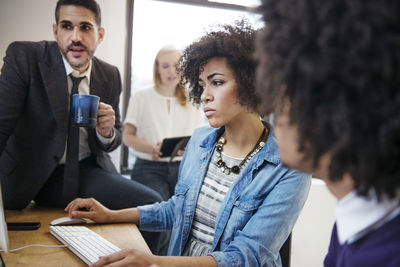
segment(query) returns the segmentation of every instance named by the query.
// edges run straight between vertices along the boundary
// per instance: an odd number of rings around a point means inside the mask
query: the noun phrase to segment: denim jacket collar
[[[262,121],[263,125],[269,130],[268,138],[264,147],[260,152],[259,157],[258,155],[257,160],[256,169],[262,164],[264,160],[277,165],[280,163],[280,153],[276,141],[270,139],[276,139],[275,137],[273,128],[268,122]],[[225,127],[221,127],[215,129],[200,142],[200,148],[204,149],[209,150],[216,146],[216,141],[219,136],[225,131]]]

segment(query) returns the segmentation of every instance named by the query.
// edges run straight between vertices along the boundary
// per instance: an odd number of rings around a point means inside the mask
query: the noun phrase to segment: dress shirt
[[[399,201],[400,199],[400,193],[393,199],[388,199],[387,197],[383,197],[379,203],[375,193],[371,192],[368,197],[364,196],[359,196],[354,190],[338,202],[336,209],[336,221],[339,243],[341,244],[354,242],[393,218],[400,213]]]
[[[85,77],[80,83],[78,88],[79,94],[86,94],[86,95],[90,94],[90,76],[92,67],[91,60],[89,63],[89,67],[86,72],[80,73],[73,69],[63,56],[63,62],[65,67],[68,85],[68,90],[70,95],[72,88],[72,81],[69,75],[71,74],[75,77]],[[91,153],[87,139],[88,139],[88,133],[85,127],[80,127],[79,140],[79,161],[91,155]],[[112,131],[112,136],[108,138],[101,136],[96,129],[96,133],[99,140],[105,145],[112,143],[115,137],[114,131]],[[63,155],[59,163],[61,164],[65,164],[66,156],[66,148]]]

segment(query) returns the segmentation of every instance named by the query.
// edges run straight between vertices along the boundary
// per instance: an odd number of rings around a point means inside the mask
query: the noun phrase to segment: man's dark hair
[[[96,1],[94,0],[59,0],[57,3],[55,11],[55,17],[56,23],[58,26],[59,20],[59,11],[61,6],[71,5],[76,6],[80,6],[88,9],[94,13],[97,25],[99,28],[101,25],[101,11],[100,7]]]
[[[329,180],[338,181],[347,173],[354,179],[356,191],[365,196],[372,188],[380,195],[393,196],[400,187],[400,1],[394,0],[368,1],[364,0],[338,0],[332,1],[310,0],[295,1],[289,0],[264,0],[260,9],[266,22],[266,28],[259,40],[257,54],[261,61],[261,65],[257,72],[257,89],[263,99],[262,110],[265,114],[275,110],[279,116],[278,102],[286,101],[290,104],[289,117],[292,124],[298,126],[300,150],[316,164],[323,154],[328,153],[332,156],[329,170]]]
[[[241,20],[232,25],[218,25],[215,29],[208,32],[197,41],[193,43],[184,50],[181,60],[181,64],[180,71],[182,75],[181,83],[189,83],[191,90],[189,95],[191,100],[198,105],[201,101],[200,97],[203,91],[199,84],[199,76],[203,70],[204,65],[211,59],[217,57],[225,58],[228,66],[231,70],[233,74],[238,87],[237,95],[241,104],[246,106],[254,111],[259,100],[255,95],[255,69],[256,63],[253,57],[255,46],[254,44],[256,32],[246,20]]]

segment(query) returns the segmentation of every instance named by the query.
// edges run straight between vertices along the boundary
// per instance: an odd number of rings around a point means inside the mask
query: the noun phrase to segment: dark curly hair
[[[329,169],[329,180],[338,181],[346,172],[354,179],[357,192],[361,195],[366,195],[370,189],[375,189],[378,196],[387,195],[393,198],[400,185],[400,2],[396,0],[371,1],[367,0],[339,0],[331,1],[309,0],[296,1],[290,0],[264,0],[260,9],[266,22],[266,28],[257,43],[257,54],[260,59],[260,66],[257,72],[257,89],[264,101],[261,108],[263,113],[269,113],[275,110],[279,116],[278,106],[282,99],[290,101],[289,116],[291,123],[298,126],[300,151],[313,160],[315,167],[322,154],[327,153],[331,154],[331,163]]]
[[[243,19],[234,23],[234,25],[217,25],[218,30],[212,30],[186,48],[183,53],[178,71],[182,74],[181,83],[184,84],[188,83],[191,89],[189,96],[194,103],[200,104],[201,100],[200,98],[203,91],[199,84],[199,76],[203,70],[204,65],[211,59],[217,57],[225,58],[228,66],[233,72],[238,88],[237,94],[241,104],[254,111],[259,101],[255,94],[255,72],[256,62],[253,57],[255,46],[255,42],[256,30],[251,27],[247,20]]]

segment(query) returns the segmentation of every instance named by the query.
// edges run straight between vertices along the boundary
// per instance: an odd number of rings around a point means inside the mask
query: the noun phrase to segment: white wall
[[[0,66],[2,66],[6,50],[9,44],[13,41],[29,41],[54,40],[52,29],[52,24],[55,23],[54,12],[57,0],[0,0]],[[127,0],[97,0],[102,9],[102,25],[105,29],[105,38],[98,48],[96,56],[118,67],[121,73],[122,80],[124,78],[125,70],[124,65],[126,54],[127,34],[126,36],[127,22],[126,10],[127,4]],[[114,163],[119,169],[120,163],[120,150],[118,149],[111,154]]]
[[[0,41],[0,56],[1,58],[0,65],[3,66],[3,59],[7,47],[10,42],[16,40],[30,40],[35,41],[48,39],[49,40],[53,40],[52,28],[52,24],[54,21],[54,16],[55,0],[41,0],[37,1],[19,0],[0,0],[0,32],[1,36]]]
[[[304,207],[294,228],[292,234],[292,244],[291,267],[318,267],[323,266],[323,261],[328,249],[331,231],[334,223],[334,212],[336,205],[336,199],[329,191],[323,181],[313,178],[309,195]]]

